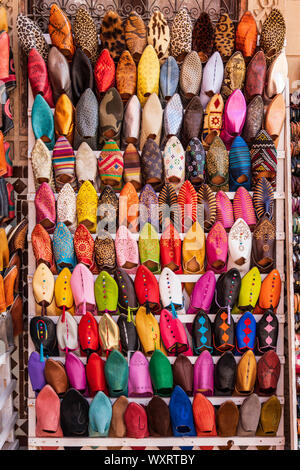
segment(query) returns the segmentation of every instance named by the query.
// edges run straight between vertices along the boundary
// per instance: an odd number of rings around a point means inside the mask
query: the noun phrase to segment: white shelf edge
[[[283,200],[285,199],[285,195],[284,192],[274,192],[274,200]],[[27,196],[27,201],[30,203],[34,203],[35,193],[28,193]],[[234,199],[235,192],[225,192],[225,193],[231,201],[232,200]],[[250,191],[249,193],[252,198],[253,196],[253,191]],[[58,193],[54,193],[55,197],[56,200],[57,198]],[[119,192],[114,193],[118,196],[119,196]],[[101,193],[97,193],[98,197],[99,197]],[[160,193],[156,193],[158,197],[159,194]],[[141,192],[136,193],[139,195],[140,193]]]
[[[55,360],[60,361],[65,364],[65,356],[48,356],[52,359]],[[187,356],[192,364],[196,364],[195,363],[199,357],[200,356]],[[175,363],[176,357],[177,356],[166,356],[170,363],[171,364]],[[278,355],[281,366],[285,365],[285,356],[279,355]],[[214,364],[216,364],[220,358],[221,356],[212,355],[212,357]],[[87,361],[87,358],[83,356],[77,356],[85,365]],[[236,363],[240,363],[239,362],[242,356],[234,356]],[[263,356],[255,356],[256,362]],[[105,363],[106,360],[106,356],[101,356],[101,357]],[[146,357],[150,362],[150,357],[146,356]]]
[[[279,231],[275,233],[275,236],[276,240],[281,241],[285,240],[285,232]],[[134,239],[138,241],[139,239],[139,233],[131,233]],[[179,238],[183,241],[186,235],[186,233],[179,233]],[[29,233],[27,237],[27,242],[32,243],[31,233]],[[111,233],[110,235],[114,241],[116,237],[116,233]],[[95,240],[97,236],[97,234],[91,234],[92,238]],[[161,238],[162,234],[160,231],[159,233],[157,233],[159,239]],[[53,239],[53,234],[50,234],[50,237],[52,241]],[[205,236],[207,239],[208,233],[205,232]],[[74,236],[72,233],[72,238],[74,238]]]
[[[218,406],[228,400],[233,401],[236,405],[240,405],[249,397],[237,396],[215,396],[211,397],[206,397],[214,406]],[[126,397],[129,402],[135,402],[140,404],[147,405],[153,397]],[[35,406],[36,398],[31,396],[28,400],[29,406]],[[260,403],[266,402],[270,397],[258,396]],[[285,401],[283,396],[276,395],[281,405],[283,405]],[[167,397],[160,397],[165,403],[169,404],[171,398]],[[94,398],[89,397],[84,397],[90,404]],[[112,404],[118,399],[113,397],[109,397]],[[193,397],[189,397],[189,401],[193,402]]]

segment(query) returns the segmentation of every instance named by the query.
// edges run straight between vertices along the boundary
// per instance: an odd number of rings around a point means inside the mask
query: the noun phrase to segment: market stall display
[[[284,285],[285,207],[288,190],[286,183],[286,150],[288,143],[286,106],[288,102],[287,71],[279,76],[266,67],[272,62],[270,46],[274,27],[280,40],[285,36],[279,10],[273,11],[263,30],[263,41],[258,52],[247,44],[256,38],[255,29],[243,38],[243,22],[249,21],[249,14],[242,18],[238,29],[240,54],[234,51],[234,27],[228,15],[220,15],[214,48],[207,48],[205,62],[192,48],[192,36],[196,33],[185,10],[180,10],[165,40],[170,42],[172,57],[159,57],[153,39],[137,14],[125,23],[123,51],[115,48],[114,35],[101,31],[106,47],[93,62],[91,51],[97,49],[95,37],[93,46],[84,42],[74,25],[74,44],[71,40],[71,26],[63,12],[54,5],[51,9],[48,37],[39,32],[34,38],[43,82],[35,73],[30,80],[29,114],[31,123],[29,137],[29,312],[30,346],[29,447],[82,446],[228,446],[266,447],[284,448],[283,416],[284,396]],[[68,424],[70,399],[77,400],[86,416],[83,430],[72,430]],[[48,400],[56,411],[55,438],[44,431],[44,405]],[[166,415],[165,431],[155,432],[153,401],[159,398]],[[121,397],[123,401],[122,431],[116,432],[114,414]],[[256,422],[247,423],[247,403],[255,400]],[[24,50],[29,46],[23,35],[24,16],[18,22],[19,39]],[[177,365],[182,360],[192,376],[193,388]],[[129,71],[126,91],[122,77],[127,63]],[[142,434],[136,425],[133,415],[146,425]],[[55,21],[64,25],[59,34],[52,28]],[[226,22],[228,34],[223,37],[221,24]],[[270,95],[264,96],[266,75]],[[158,214],[161,207],[173,210]],[[50,82],[54,96],[48,96]],[[277,416],[269,428],[270,416]]]

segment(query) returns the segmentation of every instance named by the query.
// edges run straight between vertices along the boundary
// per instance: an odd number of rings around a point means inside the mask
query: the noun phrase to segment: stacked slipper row
[[[63,182],[71,182],[75,189],[76,183],[72,146],[88,161],[92,159],[93,150],[102,149],[98,162],[101,183],[110,184],[118,190],[122,187],[122,174],[125,182],[132,181],[140,187],[142,178],[144,184],[150,181],[157,187],[162,184],[163,175],[179,189],[186,177],[199,186],[204,179],[215,189],[234,190],[241,185],[249,190],[251,186],[251,175],[254,184],[261,176],[266,176],[275,188],[277,159],[276,152],[279,136],[285,117],[285,106],[283,96],[287,72],[285,53],[279,54],[269,68],[266,88],[267,60],[262,49],[256,53],[247,67],[242,51],[238,51],[229,59],[218,50],[211,55],[202,71],[201,58],[195,49],[186,54],[180,71],[174,56],[170,56],[161,68],[153,46],[149,44],[142,54],[138,54],[137,91],[121,94],[115,86],[114,60],[106,48],[100,53],[94,72],[97,85],[98,101],[92,90],[93,74],[91,64],[87,65],[88,58],[80,48],[76,49],[70,73],[64,41],[60,51],[54,46],[49,50],[48,69],[36,63],[36,56],[30,64],[31,55],[38,53],[34,47],[28,51],[28,42],[20,33],[20,41],[29,56],[29,75],[35,96],[32,112],[32,127],[36,139],[41,140],[35,152],[37,156],[37,167],[43,167],[41,160],[50,158],[46,155],[39,156],[41,141],[50,150],[55,149],[55,181],[58,191]],[[285,28],[283,19],[277,9],[270,14],[268,23],[279,26],[284,39]],[[46,83],[51,92],[50,81],[57,97],[54,114],[44,98],[49,94],[47,90],[41,89]],[[75,109],[69,96],[72,91],[71,75],[73,79],[73,89],[81,88],[81,94]],[[54,4],[52,14],[59,17],[62,25],[68,29],[68,20],[60,9]],[[36,47],[43,45],[44,53],[49,47],[42,36]],[[49,26],[54,43],[58,40],[56,29]],[[220,26],[217,33],[225,35],[227,40],[235,42]],[[23,23],[27,25],[28,18],[20,16],[20,31]],[[132,75],[126,68],[126,83],[130,82]],[[221,25],[230,19],[222,15]],[[136,16],[131,24],[143,21]],[[124,159],[120,154],[119,147],[125,150]],[[138,149],[142,152],[146,148],[141,162]],[[267,104],[267,110],[264,117],[264,102],[262,96]],[[246,27],[249,20],[249,13],[244,19]],[[178,16],[187,14],[183,8]],[[78,182],[82,181],[82,175],[77,175]],[[272,52],[277,49],[278,38]],[[224,70],[222,58],[227,62]],[[126,67],[131,64],[125,58]],[[68,40],[73,36],[69,30]],[[49,171],[48,180],[53,179]],[[230,159],[227,154],[232,149]],[[189,155],[185,159],[185,149]],[[204,176],[205,161],[207,170]],[[226,41],[219,38],[221,44]],[[164,156],[163,165],[161,148]]]
[[[37,350],[48,355],[64,354],[70,350],[78,353],[97,352],[107,353],[113,349],[121,350],[125,355],[129,351],[141,349],[148,355],[158,348],[166,354],[175,355],[182,353],[189,355],[199,355],[203,349],[218,355],[229,349],[239,355],[248,350],[254,351],[259,355],[271,349],[276,350],[279,324],[276,313],[281,293],[281,282],[279,272],[274,269],[262,282],[258,269],[254,268],[242,278],[236,269],[232,269],[220,276],[217,281],[213,272],[208,270],[193,286],[189,304],[185,302],[182,287],[178,277],[169,268],[164,268],[159,280],[144,266],[139,266],[134,282],[124,270],[118,269],[113,277],[105,271],[101,272],[95,280],[89,269],[82,264],[78,264],[72,273],[65,267],[56,280],[47,266],[41,263],[36,270],[32,280],[32,289],[35,302],[35,313],[30,322],[31,337]],[[236,324],[234,319],[236,314],[241,315]],[[261,316],[257,324],[254,314]],[[56,325],[51,317],[59,317]],[[78,325],[75,316],[82,316]],[[193,313],[190,321],[186,318]],[[212,321],[208,314],[215,316]],[[183,325],[188,321],[187,330]],[[190,347],[189,333],[192,341]]]
[[[36,138],[42,137],[49,148],[53,149],[55,139],[62,135],[67,137],[76,150],[81,142],[86,141],[94,151],[112,136],[120,147],[122,127],[134,135],[125,135],[124,144],[135,143],[141,150],[149,135],[154,135],[158,146],[172,135],[180,136],[184,110],[188,110],[182,136],[184,148],[188,145],[190,138],[200,136],[205,147],[209,147],[214,137],[220,133],[228,151],[235,136],[241,134],[246,120],[246,100],[251,106],[245,130],[245,139],[251,141],[262,127],[264,118],[263,99],[270,105],[266,114],[265,129],[277,144],[285,113],[281,94],[284,88],[287,75],[287,62],[282,50],[285,33],[285,27],[282,15],[278,10],[273,10],[266,22],[267,37],[270,33],[270,26],[273,22],[272,36],[277,27],[281,39],[278,45],[278,37],[272,37],[274,56],[270,60],[262,43],[261,49],[255,55],[256,43],[246,53],[245,42],[257,40],[257,28],[252,15],[248,12],[241,21],[241,29],[251,26],[235,53],[235,35],[233,23],[227,15],[221,15],[217,37],[220,47],[203,63],[196,49],[183,52],[183,62],[180,68],[173,53],[161,66],[154,46],[147,43],[147,32],[141,18],[134,12],[127,21],[132,34],[135,29],[138,37],[132,47],[141,41],[140,36],[142,30],[145,42],[141,50],[132,56],[127,44],[119,59],[106,47],[102,50],[93,70],[85,49],[72,47],[68,52],[65,47],[72,35],[70,24],[62,11],[55,5],[51,8],[49,30],[53,46],[49,48],[41,32],[39,42],[34,38],[31,44],[24,35],[23,28],[33,22],[20,14],[18,23],[19,37],[22,47],[29,56],[28,69],[34,95],[37,99],[33,110],[32,123]],[[178,14],[179,25],[183,20],[191,24],[186,10],[182,8]],[[108,21],[122,23],[116,12],[108,12]],[[62,27],[59,35],[51,22],[61,21]],[[147,110],[142,118],[141,131],[139,136],[141,109],[148,103]],[[55,104],[56,124],[49,108]],[[62,43],[57,36],[69,34]],[[38,34],[34,22],[32,35]],[[222,126],[222,114],[226,101],[225,111]],[[72,61],[71,72],[68,61]],[[240,89],[244,90],[245,98]],[[176,20],[173,25],[176,29]]]
[[[38,394],[36,400],[36,437],[50,438],[69,437],[82,438],[86,436],[93,437],[133,438],[140,439],[150,437],[185,437],[194,436],[210,438],[214,436],[225,437],[239,436],[244,437],[260,436],[269,437],[275,437],[280,423],[282,410],[279,399],[274,395],[262,404],[257,395],[253,393],[245,399],[239,408],[232,400],[224,401],[221,406],[215,407],[206,396],[199,392],[195,396],[192,403],[185,391],[178,385],[174,387],[168,404],[158,395],[153,396],[146,405],[129,400],[123,394],[113,401],[102,391],[98,391],[92,400],[87,400],[76,388],[70,388],[60,397],[50,385],[46,384]],[[211,450],[214,446],[201,446],[202,450]],[[46,362],[47,374],[52,375],[51,369]],[[269,446],[260,448],[266,450]],[[56,447],[46,447],[51,450]],[[186,450],[192,447],[182,447]]]
[[[221,273],[233,267],[237,268],[242,275],[249,271],[250,266],[256,266],[261,273],[267,273],[274,269],[276,233],[273,215],[274,207],[274,194],[271,186],[264,177],[257,184],[252,198],[249,192],[243,187],[238,188],[234,196],[233,204],[225,192],[220,191],[215,195],[207,185],[203,184],[198,192],[188,180],[184,183],[177,196],[171,184],[165,184],[158,197],[151,185],[145,185],[139,196],[131,182],[126,184],[118,197],[110,186],[106,186],[99,197],[90,181],[84,181],[77,195],[69,184],[65,184],[56,198],[49,184],[43,182],[35,194],[36,224],[31,234],[32,245],[37,262],[44,261],[55,274],[67,266],[72,272],[77,262],[83,263],[95,273],[104,270],[112,272],[119,266],[131,274],[135,274],[139,264],[146,265],[154,274],[159,274],[164,267],[169,267],[178,274],[200,274],[211,268],[216,273]],[[95,240],[91,233],[96,233]]]

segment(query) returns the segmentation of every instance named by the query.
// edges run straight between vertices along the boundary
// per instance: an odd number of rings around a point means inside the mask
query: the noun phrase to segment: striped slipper
[[[267,179],[263,177],[257,183],[254,190],[253,197],[253,202],[255,211],[258,219],[259,219],[265,214],[267,214],[271,220],[273,216],[274,202],[274,193],[271,185]]]

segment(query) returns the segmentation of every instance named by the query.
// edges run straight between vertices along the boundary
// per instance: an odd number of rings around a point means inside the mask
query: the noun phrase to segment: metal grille
[[[212,22],[216,23],[219,17],[220,13],[228,13],[230,17],[234,22],[238,21],[239,13],[239,6],[240,2],[237,0],[138,0],[105,0],[101,2],[97,0],[88,0],[84,1],[76,0],[57,0],[55,3],[64,11],[72,22],[75,17],[77,10],[81,5],[85,6],[90,13],[99,29],[102,18],[108,10],[116,10],[122,18],[126,18],[134,9],[147,23],[154,11],[161,11],[170,24],[178,11],[183,7],[187,9],[193,22],[197,19],[202,11],[209,13]],[[44,32],[47,32],[49,13],[49,8],[54,1],[49,0],[28,0],[28,11],[30,15],[40,26]]]

